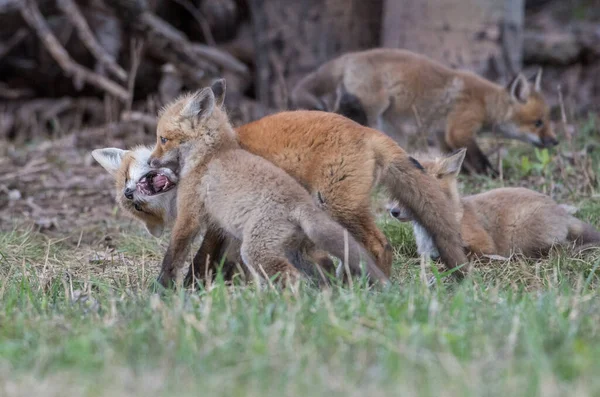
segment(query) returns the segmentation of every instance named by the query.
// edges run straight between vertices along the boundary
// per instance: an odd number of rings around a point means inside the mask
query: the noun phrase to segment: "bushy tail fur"
[[[589,246],[596,245],[600,246],[600,232],[593,227],[593,226],[574,217],[571,217],[571,222],[569,222],[568,231],[568,239],[575,242],[578,245],[584,245]]]
[[[349,232],[322,212],[313,208],[305,208],[297,213],[296,220],[301,228],[317,248],[328,252],[342,261],[345,261],[346,251],[348,256],[348,266],[352,274],[360,274],[362,270],[360,265],[362,260],[366,265],[366,271],[370,278],[385,284],[390,281],[378,267],[370,255],[354,238]],[[348,243],[348,250],[345,249],[345,238]]]
[[[345,61],[345,57],[341,56],[323,64],[315,71],[307,75],[296,84],[290,95],[290,108],[295,109],[319,110],[328,111],[327,107],[320,97],[335,91],[343,75],[343,69]]]
[[[410,156],[392,140],[386,136],[377,134],[374,140],[377,157],[381,159],[383,170],[381,181],[393,198],[409,209],[417,221],[430,234],[443,262],[450,268],[469,262],[464,252],[464,244],[461,237],[459,223],[447,202],[443,192],[432,176],[428,175],[418,161]],[[463,277],[464,273],[462,269],[454,273],[459,277]]]

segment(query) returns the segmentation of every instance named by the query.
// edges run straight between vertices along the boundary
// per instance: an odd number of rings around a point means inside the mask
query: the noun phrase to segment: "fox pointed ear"
[[[157,238],[161,236],[164,230],[164,225],[160,223],[151,223],[147,222],[145,225],[147,230],[152,236],[157,237]]]
[[[92,151],[92,157],[105,169],[113,176],[115,176],[121,165],[124,155],[130,151],[117,148],[105,148],[103,149],[97,149]]]
[[[528,100],[530,93],[531,89],[529,83],[523,74],[519,73],[510,83],[507,88],[509,93],[512,100],[517,102],[524,103]]]
[[[540,67],[532,79],[533,83],[533,88],[534,92],[541,92],[541,82],[543,69]]]
[[[194,94],[180,112],[180,116],[184,118],[201,120],[210,117],[214,111],[215,103],[215,96],[211,88],[205,87]]]
[[[211,86],[211,90],[213,91],[215,98],[216,104],[219,108],[223,105],[225,97],[226,89],[226,83],[224,78],[222,78],[214,81]]]
[[[467,148],[462,148],[456,152],[446,157],[441,161],[440,176],[452,175],[456,176],[460,173],[464,159],[465,159]]]

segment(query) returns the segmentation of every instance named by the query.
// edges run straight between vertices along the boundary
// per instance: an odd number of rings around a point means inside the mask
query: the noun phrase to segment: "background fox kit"
[[[355,274],[359,272],[361,256],[367,262],[367,273],[377,280],[383,281],[387,279],[364,250],[344,229],[316,207],[307,191],[285,172],[264,159],[240,149],[234,132],[222,107],[225,92],[224,81],[220,80],[210,88],[205,88],[194,95],[184,97],[167,106],[159,120],[157,130],[157,143],[149,162],[154,167],[167,166],[176,168],[180,179],[177,200],[177,216],[159,280],[164,286],[174,279],[176,269],[184,263],[191,243],[201,229],[216,229],[241,242],[241,258],[249,268],[270,278],[278,274],[285,280],[298,278],[298,271],[288,259],[311,244],[341,259],[345,257],[344,238],[349,242],[349,265]]]
[[[531,85],[521,73],[505,88],[470,72],[450,69],[424,56],[403,50],[391,49],[375,49],[366,51],[346,54],[323,65],[300,81],[291,93],[292,101],[298,108],[325,109],[321,96],[337,90],[337,98],[334,111],[353,117],[358,121],[383,131],[402,145],[406,144],[406,136],[401,130],[401,121],[418,118],[420,133],[430,133],[437,129],[442,131],[437,137],[440,148],[446,151],[467,148],[467,164],[477,172],[494,171],[492,166],[475,141],[476,134],[483,128],[495,129],[506,137],[525,141],[540,147],[554,146],[558,143],[550,124],[549,111],[541,92],[541,69],[535,76]]]
[[[544,255],[553,245],[573,243],[577,245],[590,244],[600,244],[600,233],[592,226],[574,217],[564,208],[545,195],[525,188],[501,188],[478,194],[461,198],[457,185],[457,177],[465,156],[465,148],[448,157],[440,157],[421,161],[428,173],[438,178],[440,185],[444,191],[448,201],[461,225],[462,235],[469,251],[475,255],[490,254],[509,256],[514,253],[521,253],[530,257]],[[417,222],[413,222],[419,253],[437,257],[437,250],[428,235]],[[413,220],[410,212],[402,208],[395,208],[391,211],[393,216],[402,221]]]

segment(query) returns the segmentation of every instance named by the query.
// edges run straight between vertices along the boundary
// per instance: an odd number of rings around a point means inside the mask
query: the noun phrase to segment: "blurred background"
[[[112,179],[88,156],[91,149],[110,146],[123,147],[154,142],[155,116],[160,107],[183,92],[205,86],[214,78],[224,76],[227,80],[226,105],[233,122],[237,125],[289,107],[288,95],[295,83],[322,63],[345,52],[378,47],[404,48],[427,55],[450,66],[470,69],[502,84],[523,69],[530,76],[539,66],[544,68],[543,88],[563,135],[576,133],[576,122],[591,120],[600,109],[600,0],[587,0],[0,0],[0,225],[11,229],[16,219],[34,223],[39,230],[50,232],[76,228],[97,219],[103,221],[115,212]],[[596,183],[593,174],[584,181],[592,190]]]

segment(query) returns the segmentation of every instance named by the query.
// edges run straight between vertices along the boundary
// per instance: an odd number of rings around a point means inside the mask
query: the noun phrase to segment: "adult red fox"
[[[337,90],[337,98],[334,111],[352,117],[357,121],[384,132],[403,146],[406,142],[406,136],[401,130],[401,122],[412,119],[420,124],[420,133],[440,132],[437,137],[441,150],[447,151],[468,148],[466,161],[476,172],[495,171],[475,141],[476,134],[483,129],[491,127],[506,137],[525,141],[540,147],[554,146],[558,143],[549,119],[549,110],[541,91],[541,69],[535,76],[532,84],[522,74],[518,74],[506,88],[470,72],[451,69],[429,58],[409,51],[396,49],[374,49],[365,51],[345,54],[326,63],[299,81],[291,93],[291,101],[297,108],[327,110],[320,97]]]

